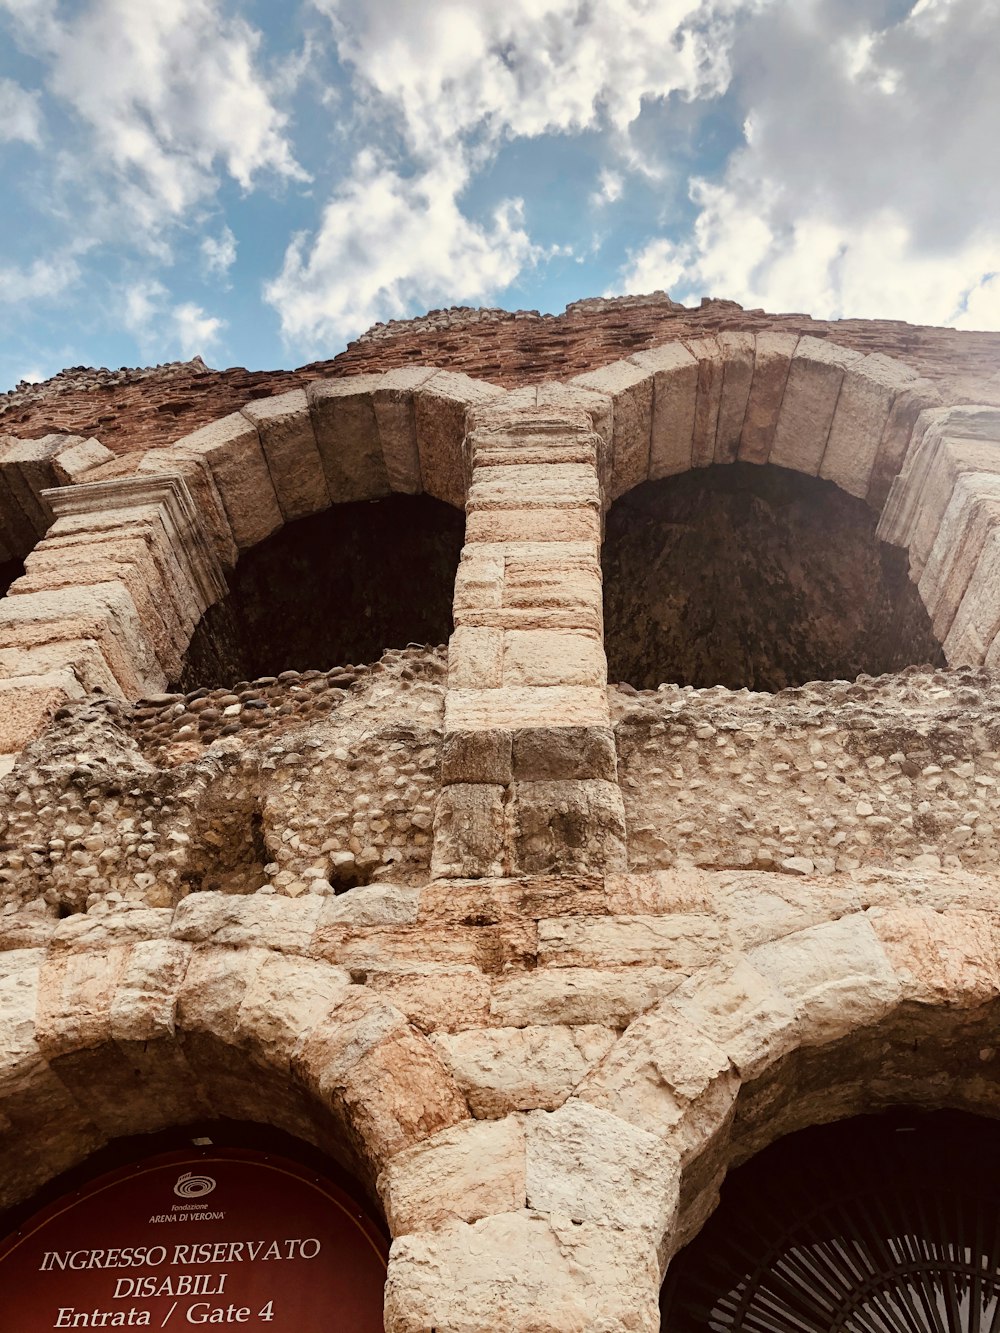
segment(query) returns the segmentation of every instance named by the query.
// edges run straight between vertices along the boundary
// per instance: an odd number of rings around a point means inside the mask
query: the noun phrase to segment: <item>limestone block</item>
[[[868,919],[859,913],[818,927],[813,927],[750,950],[747,956],[750,964],[795,1004],[799,1019],[803,1046],[821,1046],[880,1020],[901,1001],[901,985]]]
[[[393,1245],[386,1288],[385,1333],[445,1333],[584,1333],[659,1333],[658,1303],[659,1271],[656,1254],[644,1234],[591,1224],[576,1226],[562,1217],[544,1218],[521,1211],[490,1217],[470,1225],[455,1220],[434,1233],[403,1237]]]
[[[506,852],[504,801],[504,786],[483,783],[457,783],[443,788],[435,810],[432,873],[435,877],[451,878],[469,875],[479,876],[500,875],[505,872]]]
[[[997,957],[996,928],[988,915],[977,911],[959,911],[952,909],[944,913],[927,908],[906,906],[891,908],[874,908],[867,912],[873,928],[902,986],[903,1000],[926,1005],[941,1005],[971,1009],[995,1000],[1000,993],[1000,964]]]
[[[256,427],[280,509],[286,522],[326,509],[331,501],[305,390],[297,389],[286,393],[249,402],[241,412]]]
[[[504,635],[500,629],[459,625],[449,640],[448,657],[448,679],[450,688],[497,688],[503,683]]]
[[[154,693],[166,686],[166,678],[160,667],[153,648],[143,628],[134,603],[125,586],[116,580],[63,591],[41,592],[5,598],[0,603],[0,642],[9,647],[31,647],[59,640],[92,637],[98,641],[123,691],[132,698]]]
[[[442,784],[447,785],[462,783],[508,785],[512,778],[512,737],[509,730],[490,729],[465,732],[449,732],[445,735],[442,752]]]
[[[726,925],[711,915],[678,912],[664,916],[646,915],[595,917],[555,917],[539,922],[539,963],[544,966],[602,967],[654,966],[668,969],[682,977],[719,959],[730,947]]]
[[[929,613],[935,635],[943,642],[950,630],[991,530],[1000,526],[1000,474],[965,473],[958,476],[931,550],[918,582],[920,595]]]
[[[526,1189],[524,1128],[516,1117],[493,1121],[465,1121],[440,1132],[393,1157],[376,1183],[391,1233],[396,1238],[417,1231],[430,1231],[456,1219],[471,1223],[489,1215],[516,1212],[524,1207]]]
[[[66,670],[87,692],[97,692],[112,697],[122,697],[122,690],[99,644],[93,639],[68,639],[28,648],[0,649],[0,679],[6,680],[24,676],[48,677],[52,673],[60,674]]]
[[[884,505],[893,481],[902,469],[917,419],[924,410],[940,407],[941,396],[935,385],[929,380],[918,378],[901,387],[895,397],[872,470],[867,499],[868,504],[878,512]]]
[[[389,487],[394,492],[417,494],[423,489],[417,440],[414,395],[436,372],[433,368],[410,366],[391,370],[382,375],[378,386],[373,393],[373,402]]]
[[[861,364],[847,371],[838,400],[818,475],[834,482],[849,494],[862,498],[868,495],[874,466],[897,394],[918,378],[915,372],[901,363],[881,354],[865,356]]]
[[[597,509],[601,506],[597,474],[593,467],[580,463],[543,463],[539,464],[512,464],[475,469],[468,496],[467,509],[470,514],[485,509],[518,509],[572,507],[587,505]]]
[[[692,467],[710,466],[715,460],[715,448],[724,377],[724,357],[716,337],[708,337],[700,339],[686,341],[686,346],[698,363],[698,380],[692,446]]]
[[[1000,527],[991,527],[976,563],[948,634],[943,643],[946,658],[950,666],[983,664],[1000,630]]]
[[[653,395],[649,479],[654,480],[688,471],[691,465],[698,378],[698,362],[682,342],[672,342],[634,355],[628,360],[653,377]]]
[[[588,779],[584,780],[517,781],[512,790],[514,837],[512,868],[518,873],[534,874],[613,871],[623,869],[627,863],[625,817],[620,789],[616,782]]]
[[[715,463],[726,463],[735,461],[737,457],[754,374],[755,356],[755,341],[753,333],[724,331],[717,335],[717,340],[724,363],[723,381],[719,409],[715,447]]]
[[[38,536],[45,532],[52,520],[52,511],[42,492],[58,484],[58,479],[54,469],[54,456],[70,441],[74,442],[80,437],[50,434],[39,439],[23,440],[14,438],[0,439],[0,468],[11,491]]]
[[[723,1049],[687,1022],[666,1002],[636,1020],[620,1039],[611,1055],[577,1089],[576,1096],[626,1120],[646,1132],[668,1142],[684,1161],[698,1154],[728,1120],[740,1083]]]
[[[796,1047],[799,1036],[796,1010],[793,1003],[742,957],[733,964],[725,963],[700,971],[679,987],[671,998],[671,1006],[693,1026],[707,1035],[725,1052],[744,1081],[751,1081],[778,1059]]]
[[[409,1029],[401,1029],[367,1050],[345,1073],[342,1080],[333,1081],[325,1070],[319,1081],[323,1095],[342,1108],[346,1124],[363,1160],[367,1162],[375,1179],[391,1158],[434,1134],[468,1119],[468,1107],[427,1038]]]
[[[111,1040],[111,1006],[126,969],[133,945],[111,946],[104,951],[62,952],[48,959],[40,974],[36,1020],[36,1038],[42,1051],[50,1061],[61,1055],[99,1046]]]
[[[495,1025],[518,1027],[549,1024],[594,1024],[622,1030],[638,1016],[677,988],[683,974],[667,968],[645,966],[640,968],[613,969],[559,966],[538,968],[523,974],[511,974],[498,979],[493,987],[489,1005],[490,1019]]]
[[[445,726],[447,731],[465,731],[521,728],[535,726],[608,727],[608,717],[606,692],[595,687],[573,686],[513,686],[500,689],[465,689],[449,690],[446,700]]]
[[[612,418],[613,432],[611,473],[604,486],[610,502],[649,478],[653,385],[652,377],[648,371],[626,361],[618,361],[572,379],[569,386],[585,388],[612,398]]]
[[[178,1025],[187,1033],[205,1033],[229,1044],[235,1044],[235,1034],[241,1005],[254,974],[266,959],[268,950],[254,947],[234,949],[213,947],[195,949],[178,992],[176,1018]]]
[[[156,564],[144,548],[134,552],[134,559],[111,558],[98,547],[90,561],[38,558],[30,557],[25,576],[17,581],[8,592],[12,596],[63,590],[71,595],[73,589],[116,582],[126,589],[135,607],[140,624],[166,677],[171,680],[179,674],[190,634],[176,613],[172,599],[162,584]]]
[[[515,730],[512,735],[512,766],[514,779],[519,782],[541,782],[574,779],[597,779],[614,783],[617,777],[617,758],[612,730],[606,727],[540,726]]]
[[[334,503],[378,498],[389,494],[390,488],[374,407],[373,396],[381,381],[381,376],[372,373],[311,382],[306,389],[317,444],[326,478],[329,495]]]
[[[359,928],[374,926],[396,926],[413,925],[417,920],[419,904],[419,890],[414,887],[377,883],[357,886],[324,903],[321,910],[322,921],[325,926],[339,923]]]
[[[283,519],[256,426],[240,412],[235,412],[201,428],[171,445],[171,453],[203,458],[211,469],[236,543],[241,551],[265,539],[282,526]]]
[[[616,1034],[608,1028],[589,1025],[570,1028],[548,1026],[464,1031],[451,1034],[435,1034],[431,1040],[467,1098],[474,1116],[480,1119],[498,1119],[516,1110],[554,1109],[562,1104],[587,1073],[605,1057],[615,1042]]]
[[[238,1010],[234,1032],[237,1042],[249,1046],[257,1058],[283,1071],[290,1071],[294,1058],[316,1025],[327,1020],[351,993],[351,977],[346,970],[303,958],[289,957],[268,951],[249,980]]]
[[[216,892],[198,892],[183,898],[175,910],[172,931],[174,938],[198,944],[244,948],[258,945],[288,953],[307,953],[310,948],[325,901],[313,894],[293,899],[283,896],[258,894],[239,896]]]
[[[534,1111],[525,1117],[525,1141],[528,1208],[569,1218],[574,1223],[595,1222],[645,1232],[655,1246],[670,1226],[677,1212],[680,1174],[678,1158],[656,1137],[611,1113],[573,1097],[554,1112]]]
[[[980,440],[946,437],[940,440],[933,463],[921,492],[919,505],[911,528],[908,542],[911,570],[919,577],[931,552],[959,476],[971,472],[990,474],[1000,473],[1000,434],[996,440]]]
[[[454,605],[456,619],[465,610],[490,610],[502,606],[505,569],[505,556],[501,553],[484,554],[477,546],[466,545],[463,550],[455,580]]]
[[[846,371],[859,369],[864,359],[861,354],[809,336],[802,336],[799,341],[791,361],[769,459],[770,463],[812,475],[818,475]]]
[[[468,480],[463,453],[463,442],[466,432],[466,414],[471,409],[503,395],[503,390],[465,375],[447,371],[438,371],[414,392],[415,429],[423,488],[426,493],[460,508],[464,506]]]
[[[613,442],[613,404],[610,394],[582,387],[577,383],[544,382],[538,386],[538,407],[554,406],[581,409],[586,412],[595,431],[602,441],[602,449],[600,463],[600,476],[606,476],[610,465]]]
[[[470,513],[467,518],[466,531],[466,544],[482,542],[493,544],[550,542],[557,543],[587,542],[597,545],[601,539],[601,514],[591,506],[580,505],[575,507],[512,509],[496,509]]]
[[[452,1031],[485,1026],[489,1023],[490,983],[479,967],[469,964],[418,964],[371,970],[367,975],[367,986],[402,1012],[415,1027],[427,1034],[437,1031]]]
[[[602,585],[600,569],[595,561],[583,566],[574,562],[568,565],[559,558],[559,551],[556,547],[552,563],[536,560],[522,562],[512,553],[507,558],[504,572],[502,604],[506,608],[520,608],[541,609],[552,608],[600,612],[602,605]]]
[[[17,752],[44,729],[55,710],[71,699],[83,698],[84,690],[72,672],[64,670],[43,675],[30,675],[0,680],[0,753],[9,754]]]
[[[206,457],[179,452],[172,446],[168,449],[151,450],[139,460],[136,469],[140,479],[156,483],[168,483],[179,477],[185,492],[189,493],[201,524],[207,533],[218,565],[223,569],[234,569],[239,553],[235,536],[218,486]]]
[[[503,684],[507,686],[548,686],[565,685],[602,686],[606,684],[607,670],[603,647],[596,636],[557,630],[514,630],[503,633]]]
[[[173,1037],[175,1030],[177,995],[191,956],[191,946],[177,941],[163,939],[139,940],[129,951],[120,979],[109,1006],[109,1035],[117,1042],[146,1042]]]
[[[95,438],[65,437],[64,446],[53,456],[52,467],[57,484],[74,484],[80,481],[88,471],[113,460],[114,454]]]
[[[762,331],[756,334],[753,377],[742,428],[738,453],[738,460],[762,464],[768,462],[790,366],[798,341],[799,335]]]

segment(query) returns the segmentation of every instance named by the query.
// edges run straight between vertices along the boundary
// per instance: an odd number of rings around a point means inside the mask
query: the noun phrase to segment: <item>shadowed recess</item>
[[[661,1300],[662,1329],[675,1333],[882,1333],[992,1333],[1000,1323],[1000,1140],[995,1123],[957,1112],[924,1113],[898,1111],[803,1131],[771,1146],[726,1180],[718,1209],[693,1242],[671,1263]]]
[[[5,596],[13,582],[24,574],[24,563],[18,559],[6,562],[0,562],[0,597]]]
[[[897,671],[910,664],[945,664],[916,587],[909,581],[907,552],[876,540],[876,514],[829,482],[780,468],[741,463],[703,469],[637,487],[621,498],[609,511],[603,554],[606,645],[610,677],[648,690],[666,682],[703,688],[714,686],[772,691],[820,679],[848,679]]]
[[[464,538],[464,514],[430,497],[395,496],[382,500],[342,504],[293,523],[242,555],[230,582],[230,594],[207,612],[195,631],[176,687],[185,690],[278,674],[285,670],[327,669],[338,664],[376,661],[386,649],[446,642],[452,630],[452,606],[455,576]]]

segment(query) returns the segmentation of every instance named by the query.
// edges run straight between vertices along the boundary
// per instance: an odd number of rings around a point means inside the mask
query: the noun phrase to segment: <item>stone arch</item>
[[[943,406],[937,388],[901,362],[877,352],[866,356],[825,339],[781,333],[732,331],[705,338],[667,343],[575,378],[569,384],[580,394],[607,446],[600,467],[605,506],[636,486],[714,464],[731,462],[768,463],[828,480],[865,503],[879,516],[878,539],[908,550],[910,572],[950,666],[1000,663],[1000,507],[1000,411],[987,406]]]
[[[469,1120],[468,1106],[430,1044],[393,1006],[356,985],[344,969],[261,945],[259,923],[242,923],[238,907],[229,916],[228,945],[185,939],[181,923],[169,937],[156,927],[164,913],[135,912],[126,929],[104,930],[85,918],[75,947],[18,950],[4,954],[0,1006],[5,1038],[0,1069],[0,1207],[11,1206],[112,1139],[205,1119],[230,1118],[275,1126],[311,1143],[340,1161],[374,1193],[376,1183],[394,1156],[440,1130]]]
[[[594,1112],[617,1122],[622,1164],[642,1146],[630,1168],[639,1178],[610,1189],[613,1139],[590,1167],[585,1153],[574,1189],[578,1211],[600,1208],[621,1226],[643,1196],[647,1202],[643,1225],[663,1264],[696,1233],[714,1208],[727,1170],[794,1130],[897,1104],[964,1109],[1000,1118],[1000,1065],[996,1062],[1000,1026],[1000,972],[996,960],[996,926],[989,912],[957,905],[946,911],[917,905],[869,908],[756,945],[691,975],[672,995],[631,1023],[607,1057],[577,1088],[563,1110],[597,1123]]]

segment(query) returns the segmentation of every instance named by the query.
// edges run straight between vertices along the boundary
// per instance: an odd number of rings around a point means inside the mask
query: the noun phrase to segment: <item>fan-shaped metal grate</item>
[[[719,1208],[699,1235],[672,1263],[661,1302],[663,1333],[1000,1333],[1000,1125],[955,1113],[939,1113],[918,1118],[870,1117],[803,1132],[774,1145],[727,1179]]]

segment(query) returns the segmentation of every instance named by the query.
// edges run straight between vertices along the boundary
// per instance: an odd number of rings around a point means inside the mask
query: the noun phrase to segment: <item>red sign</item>
[[[244,1152],[213,1149],[203,1153],[176,1153],[160,1156],[106,1176],[39,1213],[0,1245],[0,1325],[8,1333],[47,1333],[54,1329],[157,1328],[183,1333],[222,1326],[285,1333],[383,1333],[382,1307],[386,1268],[386,1244],[356,1204],[338,1188],[287,1159]]]

